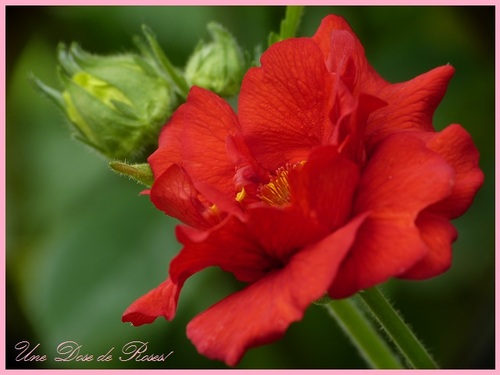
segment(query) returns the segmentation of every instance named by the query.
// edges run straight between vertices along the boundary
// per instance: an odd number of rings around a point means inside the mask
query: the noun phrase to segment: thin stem
[[[377,288],[373,288],[361,292],[358,294],[360,298],[390,338],[398,348],[403,356],[413,368],[424,369],[435,369],[439,367],[427,351],[398,313],[391,305],[387,299],[383,296]]]
[[[289,38],[295,37],[297,31],[300,24],[301,20],[304,10],[304,6],[287,6],[286,9],[285,18],[281,21],[279,34],[273,32],[269,35],[268,44],[270,46],[275,43]]]
[[[325,305],[330,314],[335,318],[343,330],[353,343],[371,368],[386,369],[399,369],[403,368],[399,360],[388,346],[384,339],[380,335],[378,331],[370,322],[353,299],[343,299],[341,300],[334,300]]]
[[[286,11],[285,18],[281,24],[280,33],[281,38],[285,39],[294,37],[297,31],[300,24],[304,9],[304,6],[287,6]]]

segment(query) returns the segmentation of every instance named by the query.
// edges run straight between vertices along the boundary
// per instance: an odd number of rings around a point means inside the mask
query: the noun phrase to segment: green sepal
[[[114,171],[121,175],[126,176],[144,185],[149,188],[151,187],[154,181],[154,176],[151,168],[148,163],[134,164],[129,164],[124,162],[118,161],[111,161],[108,166]]]
[[[170,84],[172,84],[178,93],[184,101],[189,91],[189,86],[184,77],[170,61],[163,51],[158,42],[155,35],[151,29],[143,24],[142,29],[153,57],[160,68],[164,76]],[[144,49],[144,45],[143,47],[140,49]]]
[[[36,78],[35,74],[30,74],[28,77],[29,82],[32,84],[35,89],[55,104],[60,110],[65,111],[65,102],[61,93],[53,88],[46,85],[43,82]]]

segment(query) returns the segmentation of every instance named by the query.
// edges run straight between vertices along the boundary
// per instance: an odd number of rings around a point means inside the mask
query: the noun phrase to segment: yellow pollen
[[[241,191],[237,193],[235,199],[238,202],[244,201],[243,200],[246,196],[246,192],[244,187],[240,190]]]
[[[280,167],[276,172],[276,176],[272,177],[269,183],[260,186],[259,193],[259,197],[262,201],[274,206],[282,206],[286,205],[290,203],[290,186],[288,181],[289,171],[294,169],[305,164],[305,160],[291,165],[287,164],[283,167]]]
[[[212,204],[209,208],[209,209],[212,214],[216,215],[220,212],[219,211],[218,207],[214,204]]]

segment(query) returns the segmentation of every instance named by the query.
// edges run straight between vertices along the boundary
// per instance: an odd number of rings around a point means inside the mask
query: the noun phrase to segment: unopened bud
[[[244,56],[234,37],[220,25],[212,22],[207,27],[213,41],[208,43],[200,42],[187,62],[185,69],[185,76],[189,84],[205,88],[214,92],[222,96],[231,96],[235,95],[239,92],[241,81],[245,71],[245,61]]]
[[[58,58],[60,63],[59,72],[65,89],[60,93],[35,80],[38,87],[61,107],[78,132],[77,139],[91,146],[110,159],[138,161],[155,146],[160,128],[172,111],[172,91],[167,81],[160,76],[151,60],[139,54],[125,54],[105,56],[99,56],[87,53],[76,44],[72,44],[68,50],[63,44],[59,48]]]

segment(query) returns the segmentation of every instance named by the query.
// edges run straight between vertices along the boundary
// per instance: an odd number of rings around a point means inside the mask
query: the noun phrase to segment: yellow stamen
[[[209,208],[209,209],[212,214],[216,215],[220,212],[219,211],[218,207],[214,204],[212,204]]]
[[[240,192],[237,193],[235,198],[237,202],[242,202],[243,200],[246,196],[246,192],[244,187],[243,187]]]
[[[305,160],[291,165],[287,164],[283,167],[280,167],[276,172],[276,176],[272,177],[269,183],[261,186],[259,192],[259,196],[262,201],[274,206],[282,206],[286,205],[290,203],[290,186],[288,180],[289,172],[292,170],[302,166],[305,164]]]

